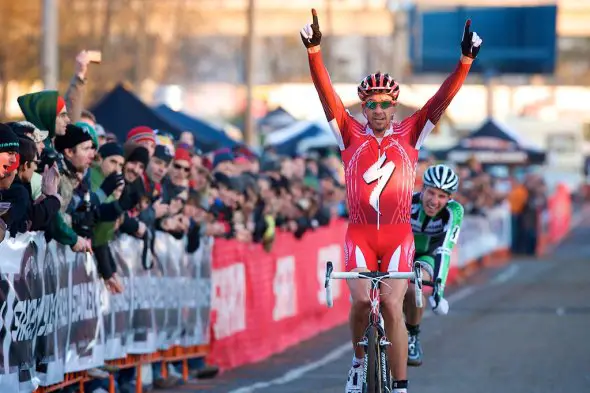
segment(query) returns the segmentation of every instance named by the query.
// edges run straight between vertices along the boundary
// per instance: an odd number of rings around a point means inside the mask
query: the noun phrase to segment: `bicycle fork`
[[[377,335],[379,351],[379,359],[378,359],[380,366],[382,386],[382,392],[387,393],[391,392],[391,376],[387,356],[387,351],[391,344],[385,335],[384,322],[383,318],[380,314],[380,320],[378,324],[374,325]],[[367,385],[369,358],[369,350],[368,352],[369,340],[366,333],[362,340],[357,344],[365,349],[363,369],[364,373],[364,379],[363,384]]]

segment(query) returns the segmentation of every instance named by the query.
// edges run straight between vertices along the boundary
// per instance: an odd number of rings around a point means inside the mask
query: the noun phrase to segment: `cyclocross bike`
[[[365,331],[362,341],[357,344],[365,347],[364,366],[364,377],[362,393],[388,393],[392,392],[391,383],[391,378],[387,356],[387,347],[392,344],[387,340],[382,316],[380,310],[380,292],[381,282],[385,279],[401,279],[412,280],[415,284],[416,304],[420,309],[423,305],[422,288],[422,275],[419,263],[414,265],[414,271],[406,273],[394,272],[334,272],[332,262],[327,262],[326,278],[325,279],[326,299],[328,307],[333,307],[333,301],[331,287],[331,279],[371,279],[369,294],[371,305],[371,311],[369,317],[369,323]]]

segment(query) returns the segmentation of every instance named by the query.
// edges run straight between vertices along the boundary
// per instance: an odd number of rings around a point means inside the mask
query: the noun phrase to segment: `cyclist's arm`
[[[416,149],[420,149],[425,139],[434,128],[449,105],[462,86],[468,74],[471,67],[472,59],[462,56],[455,69],[447,78],[431,99],[419,110],[402,123],[411,122],[411,131],[410,140],[412,144]]]
[[[450,201],[447,206],[447,210],[449,213],[449,219],[446,225],[446,234],[440,247],[435,250],[435,265],[434,280],[439,279],[442,281],[439,289],[439,295],[442,299],[450,265],[452,249],[457,243],[464,214],[464,210],[461,204],[455,201]]]
[[[341,150],[344,150],[349,145],[351,136],[347,123],[351,120],[340,98],[335,91],[332,85],[329,74],[324,64],[319,46],[308,48],[308,57],[312,80],[317,91],[327,119],[334,134]]]

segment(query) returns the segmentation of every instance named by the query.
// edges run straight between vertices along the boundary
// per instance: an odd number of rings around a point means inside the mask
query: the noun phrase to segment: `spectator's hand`
[[[226,228],[224,224],[220,222],[216,222],[212,224],[212,231],[214,236],[221,236],[225,234],[226,232]]]
[[[86,252],[88,243],[87,244],[87,239],[84,238],[80,236],[78,236],[77,239],[76,244],[70,247],[75,252]]]
[[[169,214],[174,215],[178,214],[181,210],[183,206],[183,203],[181,199],[179,198],[173,198],[170,203],[169,208]]]
[[[115,272],[108,280],[105,280],[105,284],[107,288],[111,294],[118,294],[123,292],[124,288]]]
[[[160,218],[168,214],[169,210],[169,206],[168,204],[164,204],[161,199],[157,199],[152,205],[155,213],[155,218]]]
[[[90,239],[86,239],[86,250],[84,251],[91,253],[91,254],[93,253],[92,246],[92,240]]]
[[[58,194],[58,190],[60,182],[60,176],[59,171],[55,162],[51,167],[45,166],[44,171],[42,178],[42,194],[49,196],[54,196]]]
[[[292,232],[296,232],[298,228],[297,222],[293,220],[289,220],[291,221],[288,221],[287,226],[288,231]]]
[[[118,187],[113,191],[112,196],[117,200],[119,200],[120,199],[122,194],[125,187],[125,185],[124,183]]]
[[[90,61],[87,50],[83,50],[76,56],[76,60],[75,73],[81,80],[85,80],[87,71],[88,65]]]
[[[111,195],[116,190],[124,186],[125,182],[124,178],[122,173],[113,172],[108,176],[104,179],[100,187],[104,193],[107,197]]]
[[[139,224],[137,232],[135,234],[136,237],[139,238],[143,238],[146,230],[147,230],[146,224],[143,222],[139,221]]]
[[[178,229],[183,232],[187,234],[190,226],[190,219],[187,217],[183,215],[178,215]]]
[[[161,224],[163,230],[164,229],[166,231],[171,232],[176,230],[177,221],[175,217],[168,217],[164,219]]]
[[[319,46],[321,41],[322,35],[319,28],[319,24],[316,10],[312,8],[312,25],[308,24],[303,27],[300,32],[301,37],[304,45],[308,49],[312,47]]]
[[[243,226],[242,228],[236,229],[236,240],[244,242],[251,242],[252,240],[252,233],[245,228]]]

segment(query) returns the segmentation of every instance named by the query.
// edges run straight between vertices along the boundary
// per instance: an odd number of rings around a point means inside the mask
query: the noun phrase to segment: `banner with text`
[[[164,233],[156,233],[155,275],[143,267],[141,259],[142,241],[128,236],[122,236],[112,243],[112,254],[126,290],[118,296],[111,296],[97,273],[96,262],[91,254],[73,253],[70,248],[53,242],[47,243],[42,232],[29,232],[0,242],[0,344],[0,392],[32,392],[38,385],[47,386],[63,381],[65,373],[85,370],[103,365],[105,361],[124,357],[128,354],[149,353],[174,345],[194,346],[208,343],[209,319],[211,303],[211,256],[213,241],[207,238],[201,240],[202,247],[190,256],[184,250],[184,242]],[[156,312],[162,312],[161,319],[157,321]],[[162,333],[162,342],[158,343],[158,332]]]
[[[324,284],[327,261],[332,261],[336,271],[342,271],[344,267],[343,241],[346,229],[346,222],[338,221],[325,228],[320,228],[298,240],[289,233],[278,233],[271,253],[265,252],[260,245],[217,240],[213,252],[213,267],[212,334],[211,363],[226,369],[263,359],[286,348],[347,321],[350,305],[348,290],[344,281],[336,279],[333,284],[334,308],[326,307]]]

